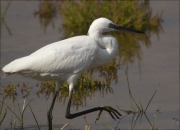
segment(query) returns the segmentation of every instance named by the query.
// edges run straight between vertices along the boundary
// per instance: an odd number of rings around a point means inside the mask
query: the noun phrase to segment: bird
[[[55,101],[60,87],[65,80],[69,86],[69,98],[65,115],[66,119],[72,119],[95,111],[99,111],[98,117],[96,119],[98,120],[103,110],[104,111],[108,112],[113,119],[120,119],[121,114],[115,109],[109,106],[101,106],[95,107],[91,109],[76,113],[72,114],[70,112],[71,102],[73,93],[73,89],[79,76],[85,71],[90,68],[101,66],[109,62],[114,58],[118,51],[118,42],[116,38],[110,35],[104,35],[103,32],[120,31],[129,31],[142,34],[145,34],[145,32],[138,30],[121,26],[112,22],[112,21],[106,18],[102,17],[94,20],[90,26],[87,35],[76,36],[56,42],[47,45],[39,49],[33,53],[29,55],[15,60],[3,67],[4,77],[14,74],[18,74],[23,76],[28,77],[41,81],[55,81],[56,85],[55,92],[52,102],[47,114],[48,122],[48,126],[49,130],[52,130],[52,117],[53,119],[52,113]]]

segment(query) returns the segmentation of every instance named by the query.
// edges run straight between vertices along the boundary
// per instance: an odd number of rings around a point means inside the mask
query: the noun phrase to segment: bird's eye
[[[117,25],[113,23],[110,23],[109,26],[109,28],[117,28]]]
[[[113,28],[113,23],[110,23],[109,26],[109,28]]]

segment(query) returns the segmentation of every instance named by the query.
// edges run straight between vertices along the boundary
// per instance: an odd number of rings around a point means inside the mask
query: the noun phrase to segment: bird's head
[[[89,29],[88,34],[90,34],[90,35],[94,33],[98,33],[102,34],[103,32],[116,31],[125,30],[138,33],[143,33],[145,32],[134,29],[123,27],[118,25],[114,23],[110,20],[106,18],[99,18],[95,20],[94,20],[92,24],[91,24]]]
[[[95,19],[90,26],[88,33],[95,33],[96,32],[101,33],[110,31],[114,31],[114,29],[109,27],[111,23],[112,24],[114,23],[110,20],[106,18],[97,18],[99,19]]]

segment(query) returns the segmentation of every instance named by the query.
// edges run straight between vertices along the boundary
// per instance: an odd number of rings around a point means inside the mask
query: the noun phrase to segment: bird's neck
[[[92,37],[96,42],[97,40],[97,42],[100,47],[100,48],[104,49],[108,49],[109,47],[108,46],[108,42],[107,44],[104,38],[105,37],[107,37],[101,34],[103,33],[97,30],[95,31],[96,30],[91,31],[90,29],[88,33],[90,37]]]
[[[117,54],[118,47],[118,43],[116,39],[117,38],[112,37],[114,36],[108,35],[102,35],[102,33],[98,32],[91,34],[88,35],[90,36],[97,41],[98,45],[99,45],[98,54],[96,57],[96,59],[95,59],[97,64],[92,66],[99,66],[107,63],[114,58],[115,58],[116,52]]]

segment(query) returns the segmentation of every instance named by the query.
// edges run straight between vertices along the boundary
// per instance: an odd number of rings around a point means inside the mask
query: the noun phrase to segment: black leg
[[[70,114],[70,110],[72,97],[73,92],[71,90],[70,95],[66,111],[65,117],[68,119],[72,119],[83,115],[97,111],[100,111],[96,119],[97,120],[99,120],[101,114],[103,110],[108,112],[113,119],[118,118],[116,119],[120,119],[121,114],[115,109],[109,106],[102,106],[96,107],[91,109],[76,113],[72,114]]]
[[[56,101],[56,98],[58,94],[58,91],[56,91],[54,96],[52,102],[51,106],[47,114],[48,122],[48,124],[49,130],[52,130],[52,117],[53,119],[52,113],[55,101]]]

